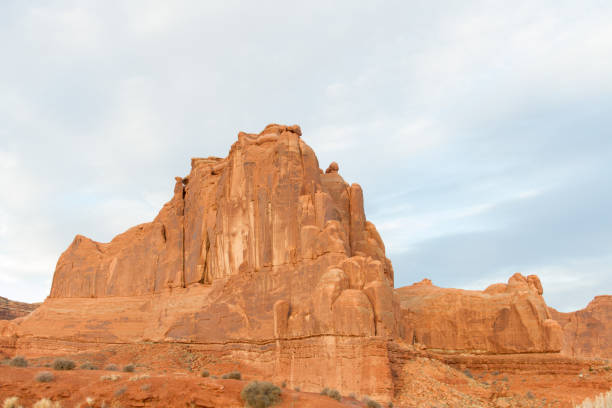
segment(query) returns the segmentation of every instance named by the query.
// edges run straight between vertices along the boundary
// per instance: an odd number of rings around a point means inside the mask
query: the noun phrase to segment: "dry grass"
[[[23,408],[23,406],[19,404],[19,398],[17,397],[9,397],[5,399],[2,406],[4,408]]]
[[[612,408],[612,390],[609,391],[596,396],[594,400],[592,400],[589,398],[585,399],[581,404],[575,406],[575,408]]]
[[[116,381],[120,379],[122,377],[119,375],[113,374],[111,375],[104,375],[100,377],[100,380],[103,381]]]
[[[43,398],[36,402],[32,407],[33,408],[62,408],[62,405],[58,402],[54,402],[49,399],[45,398]]]

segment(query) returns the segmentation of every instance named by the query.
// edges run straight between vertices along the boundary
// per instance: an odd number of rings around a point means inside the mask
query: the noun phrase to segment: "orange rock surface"
[[[25,316],[27,315],[38,307],[41,303],[34,303],[32,304],[14,301],[0,296],[0,320],[10,320]]]
[[[402,337],[409,342],[423,344],[429,349],[447,352],[463,352],[497,354],[501,353],[556,352],[561,350],[563,341],[561,328],[551,315],[542,296],[543,290],[539,279],[534,274],[527,277],[517,273],[510,278],[507,284],[495,284],[482,291],[439,288],[427,280],[397,290],[400,301]]]
[[[561,313],[552,308],[549,309],[553,318],[561,324],[564,333],[563,354],[575,357],[599,357],[612,359],[612,296],[608,295],[595,297],[584,309],[569,313]]]

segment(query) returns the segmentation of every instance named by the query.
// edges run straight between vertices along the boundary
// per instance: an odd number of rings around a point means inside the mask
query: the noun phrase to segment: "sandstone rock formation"
[[[562,346],[562,331],[558,323],[552,319],[542,296],[543,290],[539,279],[534,274],[526,277],[517,273],[510,278],[507,284],[495,284],[482,291],[439,288],[427,280],[397,290],[400,300],[402,337],[410,342],[424,344],[427,348],[442,352],[499,353],[558,352]]]
[[[192,158],[190,174],[175,179],[174,194],[152,222],[139,225],[102,244],[78,234],[58,261],[49,298],[40,307],[20,321],[0,322],[0,351],[47,355],[96,350],[106,346],[132,344],[157,350],[167,344],[180,344],[220,365],[240,362],[241,370],[308,391],[318,391],[327,386],[347,394],[353,392],[386,401],[392,400],[402,355],[415,342],[435,351],[486,353],[559,352],[563,335],[559,324],[553,320],[542,297],[542,287],[537,277],[516,274],[505,284],[496,284],[481,292],[437,288],[428,281],[394,290],[394,273],[381,238],[374,225],[365,218],[361,186],[344,182],[334,161],[324,172],[311,148],[302,140],[299,126],[269,125],[259,134],[240,133],[226,158]]]
[[[41,303],[34,303],[32,304],[14,301],[0,296],[0,320],[10,320],[25,316],[27,315],[38,307]]]
[[[549,308],[550,312],[554,319],[558,321],[563,329],[564,339],[562,351],[563,354],[574,357],[598,357],[612,359],[612,296],[608,295],[596,296],[584,309],[569,313],[565,313],[559,312],[552,308]]]
[[[152,222],[133,227],[106,244],[78,235],[58,261],[49,298],[41,309],[16,328],[5,327],[3,331],[17,334],[16,348],[41,336],[68,342],[88,342],[109,343],[142,341],[187,342],[195,344],[242,344],[266,363],[253,362],[253,367],[291,379],[291,384],[318,390],[325,385],[371,395],[388,395],[391,382],[385,340],[397,333],[392,306],[393,270],[382,241],[373,224],[365,219],[361,186],[344,182],[334,162],[323,172],[312,149],[303,142],[299,126],[268,125],[260,134],[240,133],[226,158],[193,158],[190,175],[176,178],[173,196]],[[262,358],[261,344],[276,344],[275,356]]]

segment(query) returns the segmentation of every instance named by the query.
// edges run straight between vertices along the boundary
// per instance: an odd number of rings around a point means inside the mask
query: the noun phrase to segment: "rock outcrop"
[[[406,341],[423,344],[429,349],[446,353],[461,352],[495,354],[535,352],[559,352],[562,347],[562,330],[558,323],[553,320],[542,296],[543,290],[540,282],[536,275],[524,276],[517,273],[510,278],[507,284],[495,284],[482,291],[439,288],[427,280],[397,290],[400,300],[402,336]]]
[[[563,330],[564,339],[562,353],[572,357],[596,357],[612,359],[612,296],[608,295],[596,296],[584,309],[569,313],[565,313],[559,312],[552,308],[549,308],[550,312],[554,319],[559,322]]]
[[[392,400],[400,356],[415,342],[435,351],[485,353],[559,352],[563,335],[559,324],[553,320],[542,297],[542,287],[537,277],[516,274],[505,284],[494,285],[481,292],[437,288],[428,281],[394,290],[394,272],[377,229],[365,218],[362,187],[347,183],[340,175],[338,163],[332,162],[324,172],[311,148],[302,140],[299,126],[268,125],[260,134],[240,133],[226,158],[192,158],[190,174],[175,179],[173,196],[152,222],[139,225],[102,244],[78,234],[58,261],[49,297],[40,308],[16,322],[0,322],[0,351],[47,355],[96,350],[109,345],[133,344],[156,351],[168,344],[180,344],[206,357],[208,364],[231,365],[238,361],[242,371],[313,392],[329,386],[345,394],[353,392],[386,401]]]
[[[0,296],[0,320],[11,320],[28,315],[30,313],[38,307],[40,306],[40,303],[34,303],[32,304],[14,301]]]

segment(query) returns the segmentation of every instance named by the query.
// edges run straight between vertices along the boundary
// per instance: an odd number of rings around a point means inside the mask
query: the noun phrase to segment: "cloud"
[[[379,228],[395,266],[398,285],[429,277],[440,284],[465,287],[505,279],[516,270],[541,273],[547,299],[560,309],[584,305],[589,296],[612,292],[604,273],[610,265],[609,164],[612,160],[611,118],[612,70],[612,8],[604,3],[517,2],[507,6],[473,1],[438,4],[419,1],[358,4],[351,2],[311,2],[294,5],[270,0],[254,4],[241,2],[155,1],[35,4],[11,2],[0,5],[0,47],[4,63],[0,67],[0,188],[0,278],[10,298],[40,301],[48,291],[55,261],[77,232],[105,241],[130,226],[151,219],[172,193],[173,177],[187,174],[191,156],[226,155],[239,130],[257,132],[270,122],[302,125],[304,140],[313,147],[323,168],[337,160],[344,179],[363,185],[367,215]],[[584,278],[577,298],[567,297],[572,273]]]

